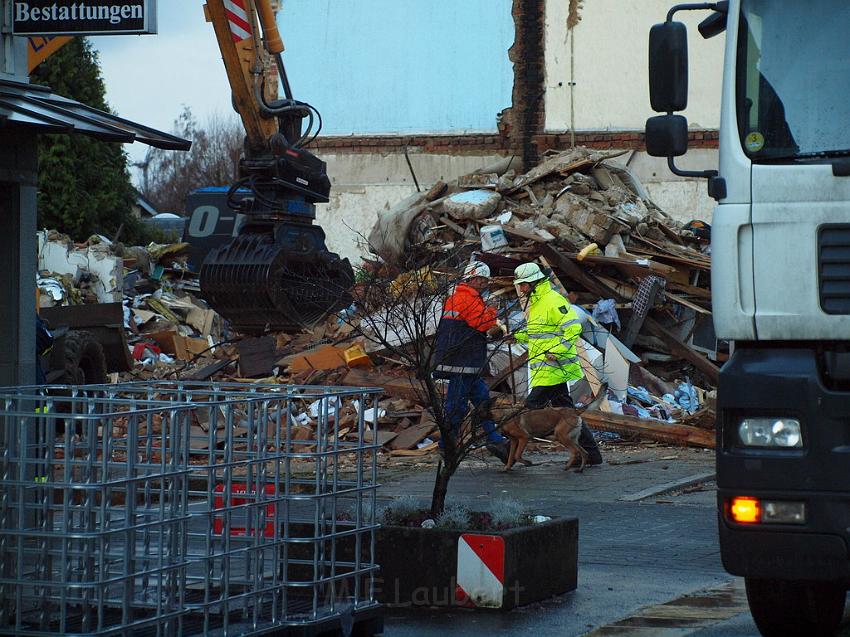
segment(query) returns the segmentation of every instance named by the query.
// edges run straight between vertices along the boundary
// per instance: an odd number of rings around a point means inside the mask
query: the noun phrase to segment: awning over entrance
[[[51,93],[49,88],[16,82],[0,81],[0,129],[10,125],[32,128],[41,133],[85,134],[105,141],[125,143],[139,142],[159,148],[171,150],[188,150],[191,145],[190,141],[129,121],[70,99]]]

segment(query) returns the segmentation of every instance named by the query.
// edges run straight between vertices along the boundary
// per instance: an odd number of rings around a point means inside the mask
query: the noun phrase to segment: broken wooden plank
[[[400,449],[396,450],[391,450],[389,454],[391,456],[406,457],[417,457],[426,455],[438,448],[438,442],[434,442],[419,449],[409,450],[404,450]]]
[[[465,236],[465,229],[450,219],[446,216],[440,217],[440,222],[452,230],[460,236],[463,237]]]
[[[601,282],[617,292],[626,301],[631,301],[638,287],[600,274],[593,275]]]
[[[504,193],[510,195],[524,189],[524,187],[532,184],[556,172],[562,175],[566,175],[572,172],[593,166],[597,162],[588,158],[583,158],[576,161],[568,161],[568,157],[558,156],[546,160],[530,171],[511,188]]]
[[[371,370],[367,371],[360,368],[351,369],[339,382],[346,386],[370,388],[378,387],[382,388],[387,396],[398,398],[405,398],[418,403],[428,396],[426,389],[420,381],[416,380],[413,375],[395,376],[384,375]]]
[[[427,416],[423,416],[423,421],[418,424],[409,427],[400,432],[389,444],[389,448],[395,450],[412,449],[431,434],[437,427],[436,423]]]
[[[377,431],[373,430],[369,430],[363,432],[363,439],[365,442],[372,443],[377,439],[377,443],[381,446],[385,446],[397,438],[399,434],[391,431],[379,430]]]
[[[329,370],[346,366],[346,361],[344,355],[346,348],[327,344],[316,349],[285,357],[277,362],[278,365],[287,365],[289,373],[295,373],[309,369],[324,370]]]
[[[672,301],[689,308],[701,314],[707,315],[711,315],[711,311],[676,294],[665,290],[664,295]]]
[[[617,433],[623,435],[636,435],[642,438],[667,443],[713,449],[716,444],[715,433],[707,430],[680,424],[669,424],[661,421],[645,420],[636,417],[602,412],[583,412],[582,417],[590,428]]]
[[[641,277],[646,276],[650,272],[666,278],[668,276],[676,272],[676,268],[671,266],[644,259],[644,263],[634,260],[617,257],[611,257],[599,255],[591,255],[583,257],[580,262],[591,265],[609,265],[617,268],[630,275]],[[578,260],[578,255],[568,254],[566,256],[575,261]]]
[[[667,287],[689,295],[702,299],[710,301],[712,297],[710,290],[703,288],[682,283],[676,281],[668,280]]]
[[[662,222],[658,221],[657,226],[662,233],[670,240],[675,243],[681,246],[684,246],[684,240],[680,237],[678,233],[674,231]]]
[[[640,246],[632,245],[629,251],[637,256],[647,256],[658,260],[680,265],[685,267],[682,269],[695,268],[710,271],[711,261],[663,253],[652,249],[642,248]]]
[[[618,293],[589,274],[565,255],[557,250],[550,244],[545,244],[540,246],[541,252],[549,262],[558,267],[565,276],[581,286],[587,291],[605,298],[613,298],[618,301],[624,300]]]
[[[639,242],[644,243],[659,251],[665,255],[664,258],[690,266],[710,270],[711,263],[711,259],[700,252],[687,248],[667,245],[640,235],[633,234],[632,238]]]
[[[533,232],[528,231],[509,226],[502,226],[503,230],[508,234],[527,240],[532,240],[539,243],[546,243],[555,240],[555,236],[544,229],[538,228]]]

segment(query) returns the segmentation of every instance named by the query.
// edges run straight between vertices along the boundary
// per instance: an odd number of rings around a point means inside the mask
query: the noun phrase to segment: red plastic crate
[[[248,490],[246,483],[231,484],[231,497],[230,506],[237,506],[255,502],[257,498],[256,490]],[[264,532],[265,537],[273,537],[275,532],[275,502],[266,505],[266,516],[267,520]],[[214,501],[214,510],[221,510],[225,508],[224,485],[219,483],[214,490],[216,494]],[[216,535],[223,535],[224,520],[222,516],[214,516],[213,531]],[[247,527],[230,526],[230,536],[247,536]],[[274,485],[265,485],[264,491],[267,496],[275,496],[277,492]]]

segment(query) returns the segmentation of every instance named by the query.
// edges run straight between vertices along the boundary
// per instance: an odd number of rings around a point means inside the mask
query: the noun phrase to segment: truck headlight
[[[741,445],[749,447],[800,448],[803,448],[803,442],[800,421],[793,418],[745,418],[740,423],[738,429],[738,435]]]

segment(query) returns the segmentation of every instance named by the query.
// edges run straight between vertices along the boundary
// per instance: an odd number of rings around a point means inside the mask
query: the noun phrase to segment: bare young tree
[[[449,254],[437,262],[408,270],[388,265],[362,269],[353,293],[359,310],[352,320],[357,332],[376,350],[405,365],[409,369],[411,386],[419,401],[433,419],[440,433],[442,456],[437,468],[431,503],[431,514],[437,516],[443,511],[450,481],[463,460],[473,450],[486,442],[481,423],[490,417],[489,403],[475,407],[470,405],[463,415],[448,413],[446,398],[447,383],[433,375],[436,364],[434,344],[436,331],[443,312],[443,303],[459,279],[459,273],[468,257],[468,251]],[[489,347],[485,371],[496,349]],[[462,348],[469,343],[456,342],[451,347]]]
[[[171,151],[150,147],[144,161],[140,163],[144,170],[142,192],[159,210],[179,213],[184,211],[187,194],[198,188],[210,186],[228,186],[236,180],[239,161],[242,152],[244,133],[236,115],[228,116],[217,114],[210,117],[204,125],[199,124],[189,106],[185,108],[175,121],[173,129],[174,134],[192,141],[192,147],[189,152]]]

